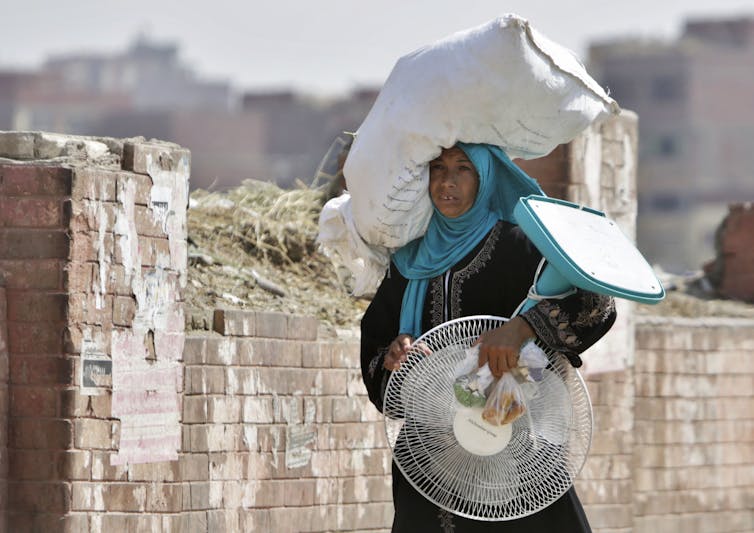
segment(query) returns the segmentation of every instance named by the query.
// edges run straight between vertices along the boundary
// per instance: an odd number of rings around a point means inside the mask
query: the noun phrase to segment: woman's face
[[[448,149],[443,149],[439,157],[431,161],[429,165],[430,178],[429,187],[430,196],[435,207],[445,216],[451,218],[459,217],[471,208],[474,203],[479,187],[479,177],[476,169],[461,148],[453,147]]]

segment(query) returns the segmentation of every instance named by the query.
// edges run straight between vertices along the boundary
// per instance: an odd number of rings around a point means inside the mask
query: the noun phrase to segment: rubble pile
[[[284,190],[271,183],[246,179],[239,187],[223,192],[193,191],[190,197],[188,220],[189,263],[187,288],[185,294],[187,327],[191,329],[210,329],[213,309],[224,308],[276,311],[317,317],[326,329],[356,327],[369,301],[352,297],[340,281],[330,261],[317,248],[318,217],[326,198],[326,190],[309,188],[302,185],[292,190]]]
[[[224,192],[192,191],[188,219],[189,263],[187,288],[185,294],[187,325],[188,329],[211,329],[213,309],[224,308],[275,311],[313,316],[320,320],[324,331],[356,327],[368,303],[368,299],[353,297],[327,257],[319,251],[316,242],[319,213],[327,197],[327,188],[310,188],[302,185],[292,190],[284,190],[271,183],[246,179],[241,186]],[[667,298],[656,306],[638,305],[635,310],[641,314],[696,317],[701,316],[726,316],[754,318],[754,306],[721,298],[710,288],[703,275],[679,276],[658,272],[667,290]]]

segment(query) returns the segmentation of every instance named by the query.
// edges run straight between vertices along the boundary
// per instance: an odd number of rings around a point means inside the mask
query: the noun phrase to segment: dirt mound
[[[314,316],[327,328],[355,327],[369,302],[350,296],[338,278],[330,261],[318,251],[316,242],[318,217],[325,198],[324,190],[302,187],[286,191],[271,183],[248,180],[238,187],[224,192],[195,191],[191,193],[188,214],[189,263],[187,289],[185,295],[188,328],[206,329],[211,327],[211,313],[216,307],[273,311]]]

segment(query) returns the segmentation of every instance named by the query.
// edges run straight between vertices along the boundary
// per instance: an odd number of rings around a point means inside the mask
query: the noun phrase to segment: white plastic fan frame
[[[483,332],[501,325],[508,319],[487,315],[479,315],[452,320],[435,327],[416,340],[399,370],[392,372],[387,384],[384,399],[385,429],[395,463],[412,486],[436,505],[457,515],[481,521],[501,521],[521,518],[540,511],[561,497],[570,487],[585,463],[591,443],[593,418],[588,390],[579,372],[561,355],[548,355],[550,363],[534,397],[528,402],[526,414],[510,424],[510,431],[503,431],[501,438],[508,440],[499,452],[488,454],[489,446],[483,446],[481,455],[468,450],[468,442],[461,445],[456,437],[459,414],[470,411],[456,400],[453,388],[459,365],[466,356],[466,351]],[[492,427],[479,416],[478,425]]]

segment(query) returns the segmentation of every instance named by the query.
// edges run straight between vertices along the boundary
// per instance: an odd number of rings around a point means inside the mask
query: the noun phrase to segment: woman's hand
[[[384,359],[383,365],[385,369],[393,371],[398,370],[400,366],[407,358],[408,351],[414,339],[409,335],[405,334],[401,334],[394,339],[389,346]]]
[[[479,368],[487,363],[492,373],[496,378],[500,378],[504,373],[517,366],[521,346],[527,339],[536,337],[534,332],[526,321],[520,317],[515,317],[497,328],[485,332],[475,341],[474,345],[479,345]]]

